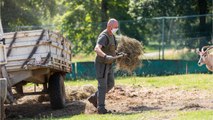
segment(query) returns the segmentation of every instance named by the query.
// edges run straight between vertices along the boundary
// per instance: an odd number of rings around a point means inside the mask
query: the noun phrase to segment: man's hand
[[[119,52],[118,54],[117,52],[117,56],[122,56],[123,57],[127,56],[127,54],[123,52]]]
[[[105,59],[111,61],[109,60],[114,60],[115,58],[113,56],[109,55],[105,55],[104,57]]]

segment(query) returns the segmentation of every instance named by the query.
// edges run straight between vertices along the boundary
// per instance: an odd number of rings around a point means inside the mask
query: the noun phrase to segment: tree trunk
[[[200,22],[199,25],[200,38],[201,36],[200,41],[199,49],[203,48],[201,47],[207,45],[209,40],[208,40],[205,38],[206,34],[205,36],[206,29],[205,31],[206,21],[206,16],[201,16],[199,19]],[[207,1],[205,0],[198,0],[198,2],[199,14],[202,15],[207,13]]]
[[[106,22],[108,19],[107,11],[108,7],[107,8],[108,3],[107,5],[107,0],[102,0],[101,5],[101,19],[102,25],[102,29],[103,31],[106,27]]]

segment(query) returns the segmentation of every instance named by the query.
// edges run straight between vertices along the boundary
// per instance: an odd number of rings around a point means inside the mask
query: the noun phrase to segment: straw
[[[127,54],[127,56],[120,58],[116,60],[116,69],[121,70],[128,71],[126,72],[132,73],[137,67],[141,65],[141,60],[139,59],[144,53],[144,51],[143,44],[137,40],[136,39],[121,35],[120,39],[118,43],[117,51],[118,53],[122,52]]]

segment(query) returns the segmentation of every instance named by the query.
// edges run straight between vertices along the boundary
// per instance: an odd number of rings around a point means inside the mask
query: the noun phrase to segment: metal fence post
[[[164,45],[165,33],[164,35],[165,29],[165,18],[162,18],[162,37],[161,35],[162,39],[162,44],[161,42],[162,46],[162,58],[164,61]]]

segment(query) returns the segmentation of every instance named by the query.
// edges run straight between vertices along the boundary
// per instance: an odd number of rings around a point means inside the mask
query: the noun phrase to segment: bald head
[[[107,24],[107,26],[112,26],[117,25],[118,27],[118,21],[115,19],[113,18],[109,20]]]
[[[112,29],[118,29],[118,21],[115,19],[113,18],[109,20],[107,24],[107,32],[108,30],[109,34],[112,34],[112,31],[111,33]]]

